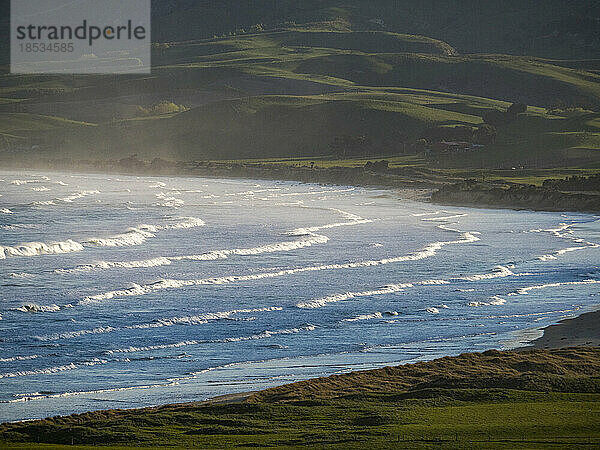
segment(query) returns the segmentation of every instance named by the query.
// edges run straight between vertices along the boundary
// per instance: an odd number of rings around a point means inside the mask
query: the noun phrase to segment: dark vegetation
[[[429,168],[598,168],[600,163],[600,81],[598,57],[600,8],[597,2],[546,0],[542,9],[535,0],[494,2],[427,0],[423,1],[291,0],[222,1],[167,0],[153,2],[153,73],[149,76],[0,75],[0,163],[30,165],[33,160],[110,160],[134,153],[147,160],[187,161],[280,158],[391,158],[419,156],[410,163]],[[0,0],[0,11],[8,12],[8,2]],[[7,34],[7,22],[1,23],[0,34]]]
[[[600,174],[596,174],[587,177],[583,176],[572,176],[565,179],[551,180],[551,179],[543,181],[543,187],[551,189],[574,191],[591,191],[600,192]]]
[[[573,187],[569,185],[563,185],[561,181],[549,180],[549,183],[545,181],[543,186],[528,185],[524,184],[488,183],[472,179],[468,179],[458,183],[444,186],[432,194],[431,199],[435,203],[455,205],[473,205],[519,209],[533,209],[549,211],[569,211],[596,212],[600,211],[600,194],[596,192],[592,193],[579,193],[569,192]],[[556,188],[561,187],[562,191]]]
[[[256,393],[240,403],[226,404],[185,404],[126,411],[102,411],[30,422],[0,425],[0,442],[7,447],[24,447],[46,443],[69,445],[157,446],[196,447],[300,447],[311,446],[345,448],[383,447],[408,448],[566,448],[582,446],[591,448],[600,444],[600,423],[596,420],[600,410],[600,349],[581,347],[549,351],[505,352],[493,351],[442,358],[433,361],[352,373],[294,383]]]

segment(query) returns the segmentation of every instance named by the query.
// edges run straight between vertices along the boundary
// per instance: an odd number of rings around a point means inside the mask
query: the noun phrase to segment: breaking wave
[[[383,318],[383,316],[381,312],[375,312],[375,313],[359,315],[351,318],[347,318],[342,320],[342,322],[352,322],[368,320],[375,319],[379,319]]]
[[[60,306],[55,304],[47,306],[43,305],[40,305],[32,303],[28,303],[14,309],[23,312],[55,312],[61,310]]]
[[[34,278],[36,275],[25,272],[13,272],[8,274],[9,277],[15,279],[21,279]]]
[[[136,227],[129,228],[125,233],[106,238],[95,238],[89,239],[86,243],[91,245],[113,247],[138,245],[144,243],[148,238],[153,237],[158,230],[157,226],[143,224]]]
[[[53,242],[49,243],[35,242],[23,243],[16,246],[0,246],[0,259],[4,259],[8,257],[29,256],[35,256],[49,254],[60,254],[80,251],[83,250],[83,245],[70,239],[63,242]]]
[[[468,303],[468,306],[472,307],[493,306],[498,306],[506,304],[506,300],[498,296],[491,296],[488,302],[473,301]]]
[[[548,284],[535,285],[521,288],[508,295],[527,295],[530,291],[543,289],[557,287],[568,286],[581,285],[585,285],[600,284],[600,280],[591,279],[587,279],[587,280],[566,282],[546,283]]]
[[[55,273],[63,274],[115,268],[145,268],[169,265],[174,261],[188,260],[195,261],[207,261],[227,258],[234,255],[246,256],[277,252],[290,251],[307,247],[317,244],[322,244],[327,243],[329,239],[325,236],[313,234],[312,236],[294,241],[276,243],[257,247],[219,250],[212,251],[200,254],[169,257],[158,257],[145,260],[114,262],[103,261],[81,265],[71,269],[55,269]]]
[[[132,346],[124,348],[115,349],[106,351],[106,354],[111,355],[117,353],[132,353],[150,351],[199,345],[209,343],[220,343],[239,342],[253,340],[266,339],[277,335],[296,334],[305,331],[312,331],[318,328],[314,325],[307,324],[307,325],[295,328],[284,329],[272,331],[268,330],[255,334],[247,336],[225,338],[223,339],[207,341],[188,340],[170,344],[161,344],[139,347]]]
[[[5,358],[0,358],[0,362],[9,362],[22,361],[36,359],[41,357],[41,355],[34,354],[34,355],[21,356],[17,356]]]
[[[92,366],[109,363],[111,361],[95,358],[95,359],[76,364],[75,363],[71,363],[63,365],[39,369],[21,371],[11,372],[4,373],[0,374],[0,379],[5,378],[10,378],[46,374],[52,374],[66,371],[75,370],[83,366]]]
[[[543,261],[550,261],[558,259],[558,257],[570,252],[600,247],[600,244],[583,240],[574,236],[574,231],[570,228],[577,224],[573,223],[569,224],[561,222],[557,228],[543,229],[533,229],[528,231],[531,233],[549,233],[558,238],[572,241],[582,245],[564,248],[549,254],[545,254],[537,257],[538,260]]]
[[[336,270],[384,265],[394,263],[420,260],[434,256],[442,248],[447,245],[477,242],[479,238],[466,231],[459,240],[437,242],[429,244],[421,250],[408,255],[377,260],[371,260],[356,262],[320,265],[245,275],[236,275],[202,279],[183,280],[169,279],[163,279],[153,283],[142,285],[136,284],[129,288],[111,291],[87,297],[79,302],[80,305],[87,304],[120,297],[139,296],[152,293],[159,290],[180,288],[192,286],[204,285],[227,284],[237,282],[280,277],[294,274],[327,270]]]
[[[410,288],[417,286],[438,285],[444,285],[452,283],[454,281],[478,281],[511,276],[522,276],[528,274],[524,273],[516,274],[506,267],[502,266],[496,266],[491,273],[485,274],[479,274],[463,277],[455,277],[448,280],[426,280],[409,283],[390,284],[378,289],[356,292],[349,292],[334,294],[324,297],[295,304],[298,308],[311,309],[321,308],[328,304],[343,301],[354,298],[392,294]]]
[[[264,307],[262,308],[240,309],[210,313],[199,314],[191,316],[164,318],[158,319],[152,322],[129,325],[117,327],[108,326],[76,331],[50,334],[51,335],[36,336],[36,339],[43,341],[52,341],[66,339],[71,339],[86,335],[103,334],[125,329],[146,329],[168,327],[178,325],[194,325],[205,324],[211,321],[228,319],[235,315],[240,314],[263,312],[281,311],[283,307]]]

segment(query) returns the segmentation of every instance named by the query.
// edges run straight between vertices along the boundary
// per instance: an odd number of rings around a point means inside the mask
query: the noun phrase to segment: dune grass
[[[60,444],[46,448],[72,448],[70,444],[105,445],[109,448],[127,448],[139,446],[165,446],[181,448],[265,447],[292,448],[311,446],[338,448],[440,448],[570,448],[600,445],[600,424],[597,420],[600,409],[600,348],[575,348],[554,351],[537,350],[523,353],[494,351],[443,358],[433,361],[309,380],[259,392],[241,403],[223,404],[185,404],[125,411],[102,411],[17,424],[0,424],[0,445],[18,448],[43,444]]]

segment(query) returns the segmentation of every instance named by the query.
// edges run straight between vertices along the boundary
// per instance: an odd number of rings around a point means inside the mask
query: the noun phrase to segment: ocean
[[[277,181],[0,171],[0,421],[13,421],[110,408],[127,408],[202,400],[218,395],[261,389],[298,380],[494,348],[515,348],[540,335],[540,328],[595,308],[600,302],[600,218],[595,215],[449,207],[405,200],[395,191]]]

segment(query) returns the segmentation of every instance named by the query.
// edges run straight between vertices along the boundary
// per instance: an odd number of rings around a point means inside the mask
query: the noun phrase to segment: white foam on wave
[[[14,214],[14,212],[8,208],[0,208],[0,213],[5,214]]]
[[[468,216],[468,214],[464,213],[466,214],[457,214],[449,216],[435,217],[422,219],[420,220],[427,221],[449,221],[449,220]]]
[[[564,248],[549,254],[545,254],[537,257],[538,260],[547,262],[554,260],[563,255],[574,251],[583,250],[600,247],[600,244],[589,242],[575,236],[574,237],[574,232],[571,228],[577,224],[575,223],[560,223],[558,227],[547,229],[533,229],[528,231],[532,233],[549,233],[558,238],[571,241],[582,245]]]
[[[336,189],[317,191],[299,192],[289,193],[275,194],[278,196],[303,196],[318,195],[334,193],[339,193],[350,192],[355,191],[355,188],[350,188],[346,189]]]
[[[99,270],[117,268],[144,268],[157,267],[171,264],[171,259],[164,257],[158,257],[145,260],[116,262],[104,261],[80,265],[71,269],[55,269],[53,273],[62,274],[66,274],[80,272],[85,272],[95,270]]]
[[[383,318],[383,316],[381,312],[374,312],[376,313],[358,315],[354,317],[350,318],[342,319],[342,322],[352,322],[369,320],[374,319],[379,319]]]
[[[51,206],[56,205],[56,202],[53,200],[48,200],[46,201],[34,201],[32,204],[32,205],[37,206]]]
[[[426,312],[433,314],[439,314],[440,312],[438,308],[434,307],[428,307],[427,309],[426,307]]]
[[[445,211],[436,211],[434,212],[430,212],[416,213],[411,215],[414,217],[420,217],[434,215],[436,215],[447,212]]]
[[[50,191],[50,189],[44,186],[40,186],[42,187],[33,187],[31,188],[33,191],[40,192]]]
[[[68,203],[72,203],[76,200],[86,197],[90,195],[99,194],[101,191],[83,191],[79,192],[75,192],[65,197],[60,197],[50,200],[44,200],[31,203],[36,206],[47,206],[56,205],[56,202]],[[49,191],[51,189],[42,188],[44,189],[40,188],[36,190],[44,191],[43,190]]]
[[[28,303],[14,309],[23,312],[55,312],[61,310],[60,306],[55,304],[51,305],[40,305],[33,303]]]
[[[71,363],[59,366],[30,370],[11,372],[4,373],[0,374],[0,379],[5,378],[11,378],[47,374],[52,374],[66,371],[75,370],[81,367],[86,366],[93,366],[105,364],[111,361],[103,359],[95,358],[93,360],[81,362],[82,363]]]
[[[38,242],[29,242],[20,244],[16,246],[0,246],[0,259],[4,259],[8,257],[29,256],[35,256],[49,254],[60,254],[80,251],[83,250],[83,245],[78,242],[69,239],[69,240],[62,242],[52,242],[48,243]]]
[[[35,256],[45,254],[55,254],[82,251],[84,246],[117,247],[139,245],[143,243],[149,238],[154,236],[160,230],[172,230],[187,229],[206,225],[204,221],[195,217],[178,217],[178,222],[164,226],[143,224],[130,228],[124,233],[104,238],[91,238],[81,243],[70,239],[66,241],[49,243],[35,242],[23,243],[13,247],[9,246],[0,246],[0,259],[18,256]],[[97,263],[98,268],[110,268],[112,263],[114,267],[150,267],[158,265],[158,261],[134,261],[132,262],[110,263],[105,262]],[[85,266],[84,270],[89,270],[93,268],[94,264]],[[74,271],[82,271],[78,269]]]
[[[284,309],[281,307],[262,307],[264,308],[241,309],[208,313],[204,313],[191,316],[163,318],[158,319],[152,322],[143,323],[128,325],[117,327],[107,326],[90,329],[81,330],[38,336],[35,338],[41,341],[52,341],[77,338],[86,335],[105,334],[124,329],[146,329],[168,327],[178,325],[196,325],[205,324],[211,321],[228,319],[235,315],[239,314],[280,311]]]
[[[8,278],[19,279],[34,278],[36,275],[25,272],[12,272],[8,274]]]
[[[151,389],[155,388],[176,386],[178,382],[169,382],[167,383],[161,383],[149,385],[132,386],[83,391],[79,391],[65,392],[53,394],[43,394],[38,392],[23,394],[15,394],[18,398],[6,401],[0,401],[0,403],[18,403],[36,400],[55,398],[63,398],[80,395],[91,395],[115,392],[120,392],[141,389]]]
[[[328,296],[295,304],[298,308],[311,309],[321,308],[329,304],[338,302],[354,298],[392,294],[416,286],[439,285],[445,285],[450,284],[454,281],[479,281],[511,276],[519,276],[530,275],[527,273],[520,273],[516,274],[504,266],[496,266],[491,273],[483,274],[479,274],[463,277],[454,277],[447,280],[438,279],[417,281],[409,283],[390,284],[378,289],[356,292],[349,292],[334,294]],[[466,292],[474,291],[472,289],[460,290]]]
[[[188,340],[170,344],[160,344],[138,347],[133,346],[115,349],[104,352],[109,355],[120,353],[132,353],[168,349],[199,345],[209,343],[222,343],[239,342],[253,340],[266,339],[276,335],[295,334],[305,331],[313,331],[318,327],[309,324],[301,327],[294,328],[275,330],[274,331],[268,330],[255,334],[247,336],[236,337],[232,337],[216,340],[206,341]]]
[[[184,205],[185,201],[181,199],[174,197],[168,195],[163,192],[161,192],[154,195],[163,202],[154,204],[157,206],[165,207],[178,208]]]
[[[600,247],[600,244],[590,242],[586,242],[586,245],[582,246],[564,248],[557,251],[552,254],[547,254],[539,256],[538,259],[542,261],[547,261],[554,260],[558,259],[558,257],[570,252]]]
[[[491,273],[483,274],[478,274],[457,278],[461,280],[472,281],[490,280],[488,279],[502,278],[512,276],[518,276],[529,275],[524,273],[516,274],[509,269],[508,267],[499,265],[495,267]]]
[[[205,225],[205,223],[202,219],[194,217],[178,217],[179,222],[163,227],[165,229],[186,229],[191,228],[200,227]]]
[[[226,259],[230,256],[235,255],[248,256],[261,254],[296,250],[314,245],[327,243],[329,239],[325,236],[314,234],[305,238],[287,242],[283,242],[256,247],[232,249],[217,250],[195,255],[187,255],[171,257],[158,257],[145,260],[116,262],[101,261],[99,262],[81,265],[71,269],[57,269],[53,272],[60,274],[64,274],[97,270],[117,268],[145,268],[169,265],[174,261],[188,260],[195,261],[206,261],[222,259]]]
[[[1,228],[5,230],[15,231],[16,230],[30,229],[34,229],[38,227],[38,225],[33,224],[29,224],[15,223],[17,224],[3,225]]]
[[[0,358],[0,362],[9,362],[22,361],[36,359],[41,357],[41,355],[34,354],[34,355],[21,356],[17,356],[5,358]]]
[[[159,228],[153,225],[143,224],[130,228],[124,233],[105,238],[93,238],[86,241],[86,244],[98,246],[116,247],[138,245],[144,243],[149,237],[154,237]]]
[[[124,233],[105,238],[92,238],[84,243],[99,246],[117,247],[126,246],[139,245],[143,243],[149,238],[154,237],[159,230],[172,230],[187,229],[206,225],[204,221],[195,217],[178,217],[179,222],[163,226],[157,225],[143,224],[130,228]],[[155,261],[151,261],[148,266],[139,261],[134,261],[134,267],[153,267],[157,265]],[[127,262],[117,263],[114,267],[127,267]]]
[[[348,226],[352,226],[371,223],[374,221],[370,219],[366,219],[352,213],[335,208],[325,208],[339,214],[348,221],[344,222],[337,222],[318,226],[304,227],[297,228],[288,232],[287,234],[295,236],[310,235],[321,230],[334,228]]]
[[[600,280],[591,279],[587,279],[588,280],[566,282],[546,283],[548,284],[535,285],[521,288],[511,294],[527,295],[530,291],[549,288],[567,286],[581,285],[585,285],[600,284]]]
[[[491,296],[488,302],[473,301],[468,303],[468,306],[472,307],[493,306],[498,306],[506,304],[506,300],[498,296]]]
[[[168,259],[175,260],[210,260],[225,259],[231,255],[238,255],[245,256],[287,251],[290,251],[307,247],[317,244],[323,244],[329,241],[328,237],[321,235],[311,233],[305,238],[286,242],[282,242],[255,247],[220,250],[212,251],[201,254],[172,257]]]
[[[414,286],[409,283],[407,284],[399,284],[386,286],[380,289],[357,292],[350,292],[335,294],[328,296],[305,302],[296,303],[297,308],[312,309],[320,308],[328,304],[343,301],[354,298],[389,294],[403,291],[405,288]]]
[[[271,192],[275,192],[283,190],[280,188],[265,188],[263,189],[249,190],[241,192],[229,193],[223,194],[226,196],[253,196],[258,193]]]
[[[245,275],[237,275],[200,279],[185,280],[169,279],[164,279],[148,284],[142,285],[136,284],[129,288],[111,291],[95,295],[89,296],[77,303],[81,305],[122,297],[133,296],[139,296],[152,293],[161,290],[203,285],[217,285],[245,281],[272,278],[303,273],[327,270],[337,270],[384,265],[402,262],[419,260],[435,256],[438,251],[445,246],[455,244],[460,244],[476,242],[480,239],[469,232],[464,232],[459,240],[435,242],[427,245],[423,249],[407,255],[376,260],[321,265],[311,266]]]
[[[18,180],[13,180],[9,183],[18,186],[34,183],[40,183],[44,181],[48,181],[47,179],[45,180],[38,179],[28,180],[20,180],[16,179]]]
[[[55,199],[66,203],[71,203],[76,200],[88,196],[98,194],[100,194],[100,191],[96,190],[84,190],[86,191],[77,192],[73,193],[66,197],[59,198]]]

